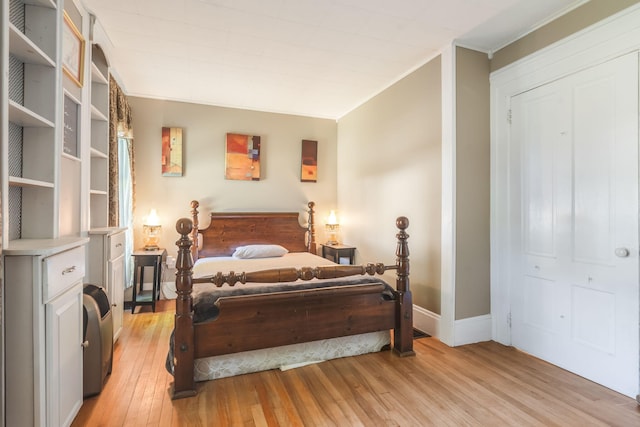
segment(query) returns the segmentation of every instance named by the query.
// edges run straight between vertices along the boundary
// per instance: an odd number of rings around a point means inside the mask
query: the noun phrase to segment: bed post
[[[176,229],[181,237],[176,243],[178,247],[176,263],[176,287],[177,291],[174,338],[174,380],[171,391],[172,399],[194,396],[196,394],[194,376],[194,335],[192,301],[192,291],[193,283],[192,272],[193,262],[190,250],[192,243],[189,237],[193,227],[192,221],[186,218],[180,218],[176,224]]]
[[[316,202],[310,201],[308,204],[308,234],[307,251],[315,255],[317,254],[316,238],[315,233],[315,220],[314,218],[315,214],[314,207]]]
[[[191,239],[192,243],[191,250],[192,259],[198,259],[199,243],[198,233],[199,231],[199,221],[198,217],[199,211],[198,212],[199,202],[196,200],[191,200],[191,206],[192,226],[193,228],[191,232]]]
[[[413,348],[412,298],[409,280],[409,251],[407,243],[408,235],[405,230],[408,228],[409,220],[405,217],[397,217],[396,224],[399,230],[397,237],[396,263],[397,269],[396,288],[398,293],[396,313],[396,325],[394,331],[394,351],[402,357],[415,355]]]

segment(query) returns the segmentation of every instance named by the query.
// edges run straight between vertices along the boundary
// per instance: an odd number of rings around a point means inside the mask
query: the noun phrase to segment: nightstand
[[[131,313],[133,314],[136,306],[147,305],[151,305],[153,313],[155,310],[155,303],[159,298],[162,273],[162,265],[167,254],[165,249],[149,250],[140,249],[133,252],[135,277],[133,287],[131,306]],[[152,291],[146,291],[143,289],[144,281],[144,273],[145,267],[153,267]]]
[[[355,264],[355,253],[356,247],[339,244],[335,245],[322,244],[322,257],[330,260],[338,264]]]

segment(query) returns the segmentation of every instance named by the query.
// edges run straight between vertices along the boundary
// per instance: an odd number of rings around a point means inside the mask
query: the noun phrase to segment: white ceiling
[[[128,95],[337,119],[429,60],[454,40],[465,46],[488,52],[494,51],[547,21],[585,2],[585,0],[82,0],[86,7],[97,16],[110,40],[110,61]]]

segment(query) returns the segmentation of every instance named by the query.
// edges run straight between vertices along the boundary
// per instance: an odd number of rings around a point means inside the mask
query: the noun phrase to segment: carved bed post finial
[[[398,284],[398,290],[403,292],[410,291],[408,279],[409,275],[409,251],[407,241],[409,235],[405,232],[409,224],[409,219],[403,216],[397,218],[396,225],[399,230],[396,236],[398,240],[396,252],[398,269],[397,268]]]
[[[190,204],[191,206],[192,226],[193,228],[190,236],[193,244],[191,248],[191,252],[193,259],[199,259],[198,252],[199,248],[198,241],[199,221],[198,217],[199,211],[198,212],[199,202],[196,200],[192,200]]]
[[[409,251],[407,241],[409,235],[405,232],[409,225],[409,220],[403,216],[397,218],[396,225],[399,230],[396,236],[398,240],[396,254],[396,265],[397,269],[396,288],[398,292],[396,316],[396,327],[394,331],[394,351],[401,356],[408,356],[415,355],[413,348],[413,344],[412,297],[410,288],[409,277],[410,264],[409,263]]]
[[[180,234],[180,238],[176,243],[178,247],[176,262],[176,289],[177,293],[176,302],[174,341],[174,380],[172,394],[174,399],[195,395],[195,383],[193,375],[194,351],[194,332],[193,328],[192,291],[193,283],[192,272],[193,262],[190,250],[193,242],[189,237],[194,227],[191,220],[187,218],[180,218],[176,224],[176,230]]]
[[[308,209],[308,252],[315,254],[317,254],[317,250],[315,230],[315,212],[314,208],[315,206],[315,202],[311,201],[308,204],[309,211]]]

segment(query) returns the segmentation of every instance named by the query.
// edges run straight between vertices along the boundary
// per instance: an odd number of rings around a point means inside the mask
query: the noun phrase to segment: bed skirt
[[[388,347],[390,343],[390,331],[382,331],[350,336],[348,336],[271,348],[197,359],[194,363],[194,381],[203,381],[274,369],[285,370],[291,368],[338,358],[365,354],[379,351]],[[167,360],[167,369],[173,373],[171,360]]]

